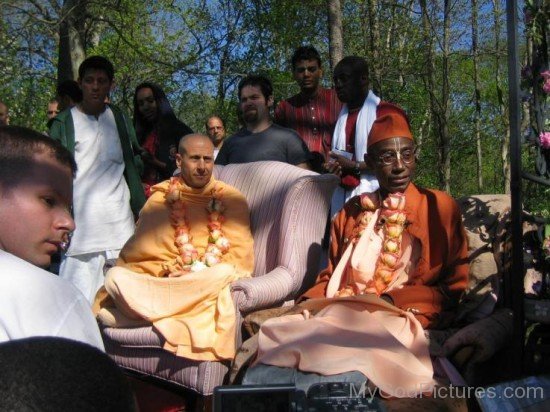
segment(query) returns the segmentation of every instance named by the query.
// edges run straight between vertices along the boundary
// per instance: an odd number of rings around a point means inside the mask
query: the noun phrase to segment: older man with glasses
[[[314,286],[301,297],[301,303],[288,315],[264,322],[258,335],[258,357],[245,376],[243,384],[294,384],[303,390],[313,383],[342,381],[373,384],[388,396],[415,397],[432,391],[436,383],[424,329],[448,327],[455,318],[459,299],[467,286],[469,269],[467,240],[458,205],[449,195],[441,191],[422,188],[412,183],[416,165],[415,146],[406,114],[396,106],[375,120],[368,138],[368,151],[363,160],[379,181],[380,189],[351,198],[332,222],[328,267],[320,273]]]

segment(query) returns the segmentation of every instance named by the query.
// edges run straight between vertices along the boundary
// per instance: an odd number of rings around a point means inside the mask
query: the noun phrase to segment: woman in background
[[[134,125],[139,142],[148,155],[142,157],[146,166],[142,179],[147,197],[150,195],[150,187],[171,177],[176,168],[175,157],[179,140],[183,136],[193,132],[186,124],[178,120],[163,90],[154,83],[144,82],[136,87],[134,98]]]

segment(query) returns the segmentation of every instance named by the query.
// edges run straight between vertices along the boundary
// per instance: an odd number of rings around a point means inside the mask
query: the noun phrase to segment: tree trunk
[[[503,188],[505,194],[510,194],[511,171],[509,155],[510,139],[510,134],[508,113],[508,109],[505,102],[504,93],[502,86],[500,63],[501,46],[500,43],[501,28],[500,23],[500,0],[493,0],[494,31],[495,35],[495,81],[497,92],[498,106],[501,119],[505,131],[502,142],[501,149],[502,172],[504,177]]]
[[[368,62],[371,69],[370,82],[372,88],[380,94],[381,92],[381,79],[380,66],[381,44],[379,21],[377,12],[378,4],[378,0],[368,0],[368,9],[370,32],[370,40],[371,60]]]
[[[483,193],[482,151],[481,138],[481,105],[480,101],[481,97],[480,85],[478,69],[479,60],[478,51],[478,9],[477,0],[471,0],[472,15],[471,16],[472,40],[473,69],[474,81],[474,102],[475,106],[474,121],[474,132],[476,144],[477,170],[477,178],[478,192]]]
[[[327,0],[328,12],[329,40],[329,49],[331,69],[333,70],[336,65],[343,57],[343,46],[344,48],[343,39],[342,13],[340,0]]]
[[[449,110],[450,82],[449,81],[450,33],[450,18],[451,0],[444,0],[444,26],[443,43],[442,66],[441,105],[441,114],[439,117],[440,122],[439,127],[440,149],[439,147],[443,168],[443,179],[441,182],[442,186],[447,193],[450,193],[450,177],[451,173],[450,152],[450,136],[448,127],[448,123],[450,115]]]
[[[63,4],[60,18],[59,31],[58,83],[67,80],[74,80],[78,78],[78,67],[85,58],[85,35],[86,29],[85,25],[86,15],[87,1],[81,0],[65,0]]]

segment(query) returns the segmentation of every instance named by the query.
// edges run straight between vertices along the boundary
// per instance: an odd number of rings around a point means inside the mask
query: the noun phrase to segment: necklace
[[[341,289],[336,295],[340,297],[356,295],[362,293],[375,293],[379,296],[385,292],[389,285],[396,277],[397,266],[402,254],[402,237],[403,231],[407,223],[404,210],[405,204],[405,196],[401,193],[391,193],[387,198],[382,201],[382,207],[377,224],[381,229],[383,233],[383,241],[382,248],[378,257],[373,278],[367,284],[364,292],[360,292],[355,285],[348,285]],[[354,245],[358,242],[361,236],[368,225],[375,212],[380,206],[380,200],[378,192],[373,193],[365,193],[361,195],[359,200],[361,208],[363,211],[358,217],[356,225],[352,232],[352,241]]]
[[[226,210],[221,200],[221,192],[215,188],[211,191],[211,198],[206,207],[208,214],[208,223],[207,225],[209,233],[208,242],[204,253],[200,254],[195,246],[192,242],[192,238],[186,216],[186,206],[182,199],[183,186],[179,177],[171,177],[169,187],[165,199],[171,210],[170,217],[171,223],[175,230],[175,244],[180,255],[175,268],[185,272],[197,272],[207,267],[211,267],[221,262],[224,254],[226,254],[230,247],[229,241],[224,235],[222,228],[222,224],[224,220],[223,212]]]

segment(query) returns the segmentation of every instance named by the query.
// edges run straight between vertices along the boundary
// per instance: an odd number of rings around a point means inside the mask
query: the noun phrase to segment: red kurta
[[[310,99],[298,94],[280,102],[275,111],[275,123],[295,130],[305,142],[311,152],[319,152],[326,158],[331,148],[332,136],[335,125],[342,107],[342,105],[333,89],[327,89],[321,88],[315,97]]]
[[[469,270],[467,240],[458,206],[454,200],[444,192],[420,188],[411,183],[405,191],[406,201],[405,210],[409,224],[406,230],[421,243],[421,255],[415,270],[410,276],[409,280],[402,288],[388,292],[397,308],[413,312],[424,328],[442,328],[448,326],[454,316],[454,309],[467,286]],[[331,227],[331,240],[328,267],[320,273],[314,286],[304,294],[301,298],[312,298],[325,297],[326,288],[333,271],[349,242],[358,217],[361,211],[357,196],[349,201],[335,218]]]

